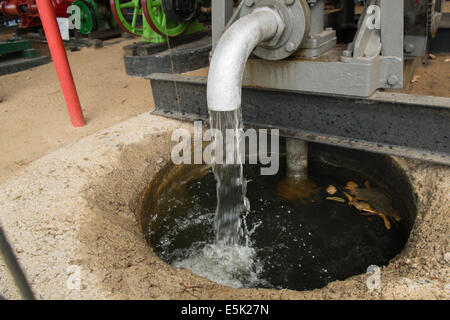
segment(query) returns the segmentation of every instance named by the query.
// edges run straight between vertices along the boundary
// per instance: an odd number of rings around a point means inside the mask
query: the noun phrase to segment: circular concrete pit
[[[381,267],[379,277],[381,286],[375,288],[370,285],[375,273],[355,275],[343,281],[335,281],[320,289],[305,291],[262,289],[237,289],[217,284],[183,269],[177,269],[165,263],[149,247],[142,231],[145,224],[142,206],[147,188],[170,167],[170,151],[175,142],[169,143],[172,131],[180,127],[191,129],[192,125],[145,114],[96,133],[33,162],[20,173],[0,186],[0,219],[38,298],[47,299],[180,299],[184,298],[221,299],[340,299],[344,298],[363,299],[401,299],[450,298],[450,252],[448,235],[449,229],[450,171],[448,167],[392,157],[388,160],[398,171],[399,177],[405,177],[406,184],[395,178],[385,180],[404,198],[409,213],[416,212],[405,219],[412,230],[403,251],[393,258],[388,265]],[[19,298],[4,266],[0,264],[0,291],[8,298]]]

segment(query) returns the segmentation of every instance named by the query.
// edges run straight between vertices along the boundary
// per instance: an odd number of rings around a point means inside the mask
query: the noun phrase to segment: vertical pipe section
[[[308,180],[308,173],[307,169],[308,165],[308,142],[301,140],[290,138],[286,138],[286,150],[287,176],[290,181],[296,184],[304,182]]]
[[[79,100],[68,61],[62,40],[51,0],[36,0],[37,5],[40,17],[44,30],[50,51],[55,67],[66,103],[72,124],[75,127],[81,127],[85,125],[84,117],[81,108]]]
[[[324,17],[325,1],[323,0],[319,0],[312,6],[311,7],[311,24],[310,29],[309,36],[314,36],[314,35],[322,33],[324,29]]]

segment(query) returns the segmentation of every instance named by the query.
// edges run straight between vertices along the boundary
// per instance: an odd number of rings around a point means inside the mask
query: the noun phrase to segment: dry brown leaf
[[[327,197],[326,199],[331,201],[335,201],[343,203],[345,203],[345,199],[338,197]]]
[[[384,214],[380,213],[378,213],[378,217],[379,216],[383,219],[386,229],[389,230],[391,229],[391,224],[389,220]]]
[[[368,203],[360,201],[354,201],[352,204],[355,208],[361,211],[367,212],[375,214],[377,213]]]
[[[443,61],[445,62],[450,62],[450,58],[448,58]]]
[[[399,222],[403,219],[402,218],[398,212],[399,211],[393,211],[393,212],[390,216],[394,221]]]
[[[334,185],[330,185],[326,188],[326,192],[331,195],[334,195],[337,191],[336,187],[332,186]]]
[[[387,230],[390,230],[391,228],[391,224],[388,218],[384,214],[377,212],[360,212],[361,215],[366,216],[371,216],[375,215],[378,216],[383,219],[384,224]],[[370,219],[369,217],[368,219]]]
[[[352,181],[348,181],[344,189],[348,190],[353,196],[355,192],[358,187],[358,184]]]
[[[430,59],[434,60],[435,58],[436,60],[436,56],[433,54],[429,53],[429,55],[428,55]]]
[[[365,187],[370,190],[371,188],[372,190],[371,184],[369,180],[365,181]]]
[[[415,75],[411,81],[411,83],[414,83],[418,81],[421,77],[422,76],[416,75]]]
[[[352,203],[354,200],[354,198],[347,193],[345,192],[342,193],[345,195],[349,202],[347,203],[350,205],[352,205]]]
[[[399,212],[395,210],[394,210],[392,206],[390,206],[387,208],[388,212],[388,217],[389,217],[394,220],[393,221],[399,222],[403,219],[402,218]]]

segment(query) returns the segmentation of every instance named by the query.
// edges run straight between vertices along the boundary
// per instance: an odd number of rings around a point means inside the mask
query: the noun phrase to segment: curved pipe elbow
[[[210,65],[207,86],[207,93],[208,109],[212,111],[231,111],[240,108],[241,102],[242,81],[246,63],[253,50],[262,42],[269,40],[284,28],[281,16],[277,11],[268,7],[263,7],[254,10],[251,14],[245,16],[239,19],[226,30],[220,39],[215,49]]]

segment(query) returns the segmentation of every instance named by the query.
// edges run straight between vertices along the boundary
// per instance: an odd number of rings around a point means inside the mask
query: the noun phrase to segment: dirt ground
[[[122,54],[122,47],[133,40],[128,40],[98,49],[84,48],[75,52],[67,52],[72,71],[87,124],[84,128],[72,128],[53,63],[17,73],[0,77],[0,182],[4,182],[14,173],[21,170],[26,165],[48,153],[68,144],[72,143],[99,130],[134,116],[153,109],[153,101],[151,89],[149,82],[141,78],[133,78],[126,75]]]
[[[85,127],[76,129],[71,126],[54,68],[52,63],[19,73],[0,77],[0,219],[4,224],[39,298],[265,298],[269,299],[324,298],[449,298],[447,282],[449,278],[448,209],[441,206],[449,201],[449,168],[440,166],[431,166],[413,161],[399,160],[411,174],[419,199],[419,217],[406,251],[383,270],[386,285],[381,292],[367,292],[364,275],[331,284],[324,289],[305,292],[262,290],[237,290],[218,285],[182,270],[176,270],[163,263],[149,250],[141,234],[129,203],[142,185],[132,182],[140,179],[141,183],[150,178],[168,158],[167,134],[182,123],[144,114],[154,108],[150,85],[146,80],[128,77],[125,73],[121,48],[131,40],[97,49],[83,49],[77,52],[67,52],[87,122]],[[408,85],[406,92],[417,94],[450,96],[450,56],[440,55],[416,71],[417,81]],[[68,290],[65,285],[67,277],[67,266],[80,266],[85,274],[81,290]],[[9,298],[19,298],[0,263],[0,289]],[[196,75],[206,75],[207,68],[192,73]],[[426,189],[432,184],[433,190]]]
[[[442,54],[438,54],[428,59],[426,64],[422,64],[417,68],[412,80],[407,85],[404,92],[410,94],[414,94],[434,96],[439,96],[450,97],[450,55]]]

